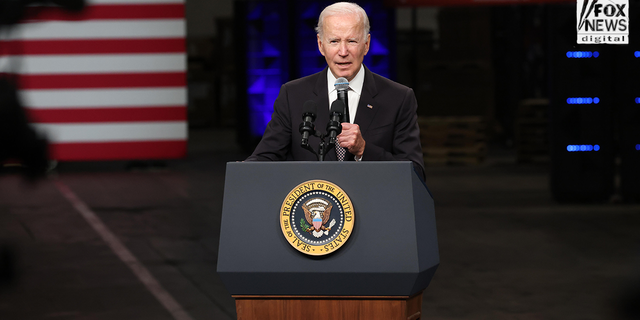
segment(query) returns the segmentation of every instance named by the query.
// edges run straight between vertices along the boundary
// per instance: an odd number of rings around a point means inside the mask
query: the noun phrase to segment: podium
[[[420,319],[422,294],[429,284],[439,264],[439,257],[433,200],[428,188],[415,172],[411,162],[245,162],[227,163],[217,271],[224,285],[236,300],[236,308],[239,320],[264,319]],[[293,189],[305,182],[323,180],[339,186],[350,197],[355,221],[349,237],[336,251],[320,256],[308,255],[296,249],[287,239],[281,228],[281,210]]]

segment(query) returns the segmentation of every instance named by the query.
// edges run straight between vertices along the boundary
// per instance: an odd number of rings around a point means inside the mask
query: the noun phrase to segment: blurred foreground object
[[[46,140],[38,136],[33,128],[29,126],[25,113],[18,99],[16,88],[7,77],[0,78],[0,163],[9,160],[19,160],[26,168],[25,175],[32,179],[40,177],[44,175],[48,165],[47,148],[47,144]]]
[[[55,5],[60,7],[65,10],[78,12],[85,8],[85,0],[54,0],[50,1],[26,0],[0,0],[0,25],[13,25],[19,22],[24,16],[26,7],[30,5]]]
[[[83,12],[71,13],[64,9],[76,3],[57,0],[56,4],[67,6],[27,6],[23,19],[14,26],[15,31],[5,43],[13,49],[5,60],[13,64],[22,103],[34,129],[38,132],[46,133],[50,158],[55,161],[158,160],[186,157],[188,135],[184,0],[159,0],[97,1],[87,2]]]
[[[618,314],[624,319],[640,319],[640,280],[636,279],[627,285],[619,296],[617,303],[618,310]]]
[[[18,98],[16,85],[8,76],[0,77],[0,165],[7,161],[18,161],[26,167],[25,174],[29,179],[34,179],[44,175],[48,165],[48,149],[46,140],[38,136],[34,129],[30,127],[24,110]],[[85,8],[85,0],[54,0],[50,1],[28,0],[0,0],[0,30],[7,28],[16,24],[24,17],[27,5],[53,5],[58,6],[65,10],[77,12]]]
[[[15,250],[11,247],[4,244],[0,246],[0,289],[11,284],[15,281],[16,275],[16,254]]]

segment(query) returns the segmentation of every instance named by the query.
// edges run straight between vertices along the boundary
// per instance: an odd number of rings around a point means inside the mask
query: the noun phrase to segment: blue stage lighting
[[[590,51],[567,51],[566,55],[568,59],[569,58],[596,58],[600,55],[599,54],[597,51],[592,52]]]
[[[569,152],[582,152],[599,151],[601,146],[597,145],[567,145],[566,150]]]
[[[590,97],[572,97],[566,99],[567,104],[598,104],[601,100],[597,97],[592,98]]]

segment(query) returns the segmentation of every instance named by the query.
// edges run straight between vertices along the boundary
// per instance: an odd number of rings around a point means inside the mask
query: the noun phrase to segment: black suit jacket
[[[365,79],[354,123],[358,124],[363,137],[366,143],[362,161],[390,161],[407,160],[412,161],[419,175],[424,178],[424,165],[417,119],[417,103],[413,90],[374,73],[365,67]],[[327,67],[321,72],[288,82],[282,86],[279,95],[274,104],[274,112],[261,141],[247,161],[260,160],[283,161],[287,160],[304,161],[317,161],[317,156],[301,147],[302,136],[298,129],[302,119],[302,109],[305,101],[314,100],[318,104],[317,116],[315,121],[316,131],[325,132],[330,116],[327,86]],[[309,143],[316,151],[319,144],[319,137],[310,137]],[[325,157],[325,161],[335,161],[337,157],[333,148]],[[353,161],[355,156],[347,152],[347,161]]]

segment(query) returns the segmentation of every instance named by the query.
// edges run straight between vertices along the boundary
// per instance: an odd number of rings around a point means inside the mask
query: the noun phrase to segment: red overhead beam
[[[389,6],[461,6],[470,6],[493,5],[504,5],[525,4],[548,3],[575,3],[575,0],[385,0],[385,4]]]

